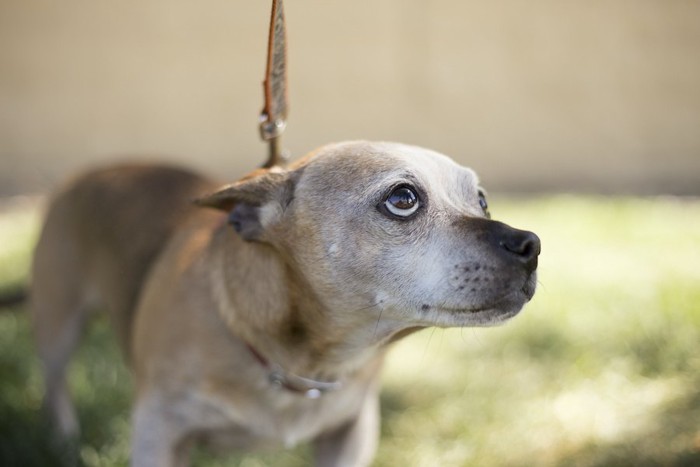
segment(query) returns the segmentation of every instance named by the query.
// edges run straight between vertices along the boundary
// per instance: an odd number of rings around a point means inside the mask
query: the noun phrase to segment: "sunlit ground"
[[[526,199],[498,198],[490,200],[495,218],[538,233],[543,242],[538,293],[522,314],[503,327],[484,329],[428,330],[403,340],[391,353],[385,373],[382,438],[376,466],[589,466],[700,465],[700,200],[552,196]],[[84,430],[79,456],[84,465],[124,465],[128,458],[130,382],[105,322],[97,320],[69,371]],[[39,410],[42,388],[23,308],[0,313],[0,466],[53,465]],[[0,214],[0,291],[9,290],[26,281],[30,249],[36,237],[38,213],[31,203]],[[290,452],[218,459],[201,452],[196,455],[196,465],[297,466],[309,464],[306,449]]]

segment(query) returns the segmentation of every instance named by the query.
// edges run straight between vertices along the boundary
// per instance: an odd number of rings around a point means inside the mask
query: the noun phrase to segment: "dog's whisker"
[[[465,330],[466,331],[470,333],[472,338],[478,341],[479,336],[475,328],[465,327],[460,327],[460,335],[462,342],[469,342],[468,338],[464,335]]]
[[[378,306],[378,304],[374,303],[375,304],[371,304],[365,307],[359,308],[354,311],[356,312],[368,310],[370,309]]]
[[[422,361],[425,362],[425,358],[428,353],[430,345],[431,345],[432,339],[435,333],[438,328],[432,327],[431,332],[425,347],[422,357]]]
[[[383,311],[383,309],[380,309],[378,317],[376,322],[374,331],[373,340],[377,338],[377,334],[380,322],[382,317]]]
[[[547,288],[543,282],[539,280],[539,277],[536,281],[536,283],[539,289],[542,289],[545,293],[547,290]]]

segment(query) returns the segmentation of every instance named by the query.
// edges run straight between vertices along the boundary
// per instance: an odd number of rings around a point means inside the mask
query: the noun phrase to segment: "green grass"
[[[650,199],[559,196],[524,199],[497,198],[490,201],[496,218],[539,233],[543,243],[538,293],[521,315],[503,327],[484,329],[427,330],[398,343],[390,355],[384,377],[382,438],[376,466],[700,466],[700,200]],[[81,463],[89,466],[126,465],[128,456],[130,382],[105,322],[97,319],[69,370],[82,424]],[[25,314],[21,309],[0,313],[0,466],[52,465],[53,459],[40,411],[42,387]],[[10,289],[26,281],[30,249],[37,235],[37,210],[25,209],[0,216],[0,290]],[[217,459],[198,452],[196,465],[299,466],[309,463],[306,449],[287,452]]]

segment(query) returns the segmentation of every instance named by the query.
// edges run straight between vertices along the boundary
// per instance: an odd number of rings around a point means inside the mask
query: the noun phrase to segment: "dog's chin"
[[[521,288],[513,291],[505,296],[494,301],[478,305],[471,304],[465,307],[446,305],[422,307],[423,317],[432,322],[431,326],[452,327],[460,326],[481,327],[496,326],[504,323],[518,314],[526,303],[530,301],[534,294],[536,286],[536,277],[533,273]]]
[[[435,326],[444,327],[483,327],[496,326],[504,323],[518,314],[523,308],[525,301],[516,302],[512,302],[499,304],[492,307],[476,309],[470,308],[465,309],[453,308],[436,308],[434,311],[439,315],[434,317],[433,321]]]

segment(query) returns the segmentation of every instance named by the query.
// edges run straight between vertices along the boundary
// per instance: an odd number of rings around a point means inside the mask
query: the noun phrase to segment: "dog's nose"
[[[528,271],[534,271],[537,266],[537,260],[541,250],[541,245],[539,237],[532,232],[514,229],[510,229],[510,232],[502,237],[499,244],[506,250],[516,256],[525,266]]]
[[[513,228],[508,225],[498,221],[481,218],[474,218],[465,216],[456,221],[454,225],[473,235],[480,241],[488,244],[490,249],[510,264],[520,264],[528,274],[533,272],[537,268],[541,245],[539,237],[532,232]]]

